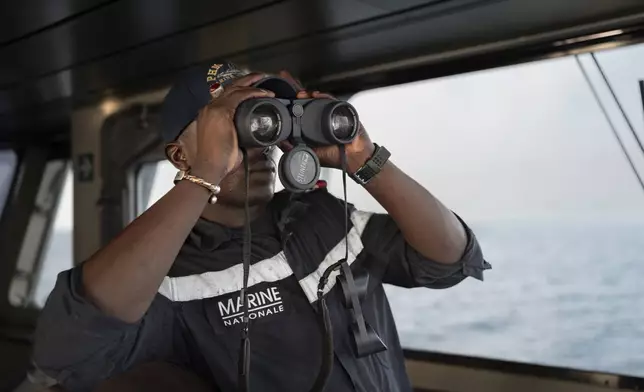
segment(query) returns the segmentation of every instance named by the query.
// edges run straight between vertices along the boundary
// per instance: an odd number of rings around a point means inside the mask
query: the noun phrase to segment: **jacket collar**
[[[283,239],[289,235],[293,223],[306,210],[308,203],[298,194],[289,193],[284,190],[276,194],[268,205],[265,212],[251,223],[251,230],[252,236],[269,236]],[[200,218],[189,235],[188,240],[201,250],[207,252],[212,252],[229,242],[237,240],[242,241],[244,237],[244,228],[229,228],[215,222]]]

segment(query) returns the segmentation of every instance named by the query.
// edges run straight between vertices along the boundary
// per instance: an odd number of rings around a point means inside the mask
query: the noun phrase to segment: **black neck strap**
[[[250,268],[251,244],[251,231],[249,203],[250,176],[249,169],[248,156],[246,150],[242,148],[245,176],[245,212],[244,237],[242,253],[243,269],[243,287],[240,293],[240,296],[243,309],[242,327],[241,334],[241,343],[239,357],[239,382],[240,392],[245,392],[249,391],[250,369],[250,351],[248,293],[247,291]]]
[[[334,360],[333,329],[324,291],[332,272],[340,269],[340,275],[336,278],[340,283],[345,299],[345,304],[350,308],[353,315],[354,329],[354,335],[357,351],[359,357],[387,349],[385,345],[365,321],[360,302],[360,297],[364,295],[367,287],[356,283],[348,261],[349,210],[348,206],[346,181],[347,177],[347,159],[344,145],[338,146],[341,159],[344,203],[345,251],[344,258],[338,261],[326,269],[319,281],[317,293],[318,319],[320,330],[323,336],[321,340],[322,364],[310,392],[323,392],[332,371]],[[243,287],[240,295],[243,308],[243,321],[241,335],[241,344],[239,356],[239,387],[241,392],[249,392],[250,374],[250,356],[251,358],[249,331],[248,302],[248,280],[250,268],[251,244],[251,232],[248,200],[250,183],[248,163],[246,151],[243,150],[246,186],[245,217],[245,230],[243,252]],[[290,233],[286,228],[291,222],[300,206],[296,197],[290,196],[285,210],[277,224],[282,237],[282,244],[284,249]]]

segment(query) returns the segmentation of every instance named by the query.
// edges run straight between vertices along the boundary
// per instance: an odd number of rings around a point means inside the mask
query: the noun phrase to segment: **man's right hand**
[[[235,111],[239,104],[246,99],[264,97],[273,97],[274,93],[269,91],[251,87],[255,83],[267,75],[259,73],[252,73],[234,81],[229,85],[225,87],[221,95],[213,99],[208,105],[201,109],[196,120],[197,132],[197,152],[195,161],[191,166],[194,174],[207,180],[216,183],[242,163],[242,157],[238,145],[237,135],[234,122]]]

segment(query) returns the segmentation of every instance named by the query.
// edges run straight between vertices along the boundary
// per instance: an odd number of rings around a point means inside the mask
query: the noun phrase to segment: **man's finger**
[[[241,168],[242,167],[243,159],[243,154],[240,148],[239,150],[237,160],[231,172],[233,172]]]
[[[278,146],[280,149],[281,150],[285,153],[293,149],[294,148],[292,144],[288,141],[282,141]]]
[[[331,95],[326,93],[322,93],[318,91],[314,91],[311,95],[315,98],[323,98],[334,99],[336,98]]]
[[[215,105],[219,104],[222,100],[223,99],[229,96],[234,92],[238,90],[246,87],[237,86],[233,84],[231,84],[225,88],[224,87],[222,92],[217,95],[212,97],[209,103],[209,105]]]
[[[207,107],[230,106],[236,107],[243,101],[251,98],[274,97],[274,93],[267,90],[249,87],[231,86],[224,90],[224,93],[218,97],[213,99],[203,108],[199,111],[203,111]]]
[[[226,99],[236,106],[244,100],[252,98],[271,97],[275,96],[274,92],[267,90],[255,88],[246,87],[244,88],[234,89]]]

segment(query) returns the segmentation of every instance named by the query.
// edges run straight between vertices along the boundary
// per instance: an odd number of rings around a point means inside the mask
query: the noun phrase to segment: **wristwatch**
[[[370,182],[381,170],[388,160],[391,155],[391,153],[384,147],[374,143],[375,149],[372,155],[356,172],[349,175],[354,181],[363,186]]]
[[[219,186],[210,183],[201,178],[189,174],[185,171],[181,170],[176,174],[174,181],[175,184],[183,180],[187,180],[204,188],[209,191],[211,195],[208,200],[208,204],[215,204],[217,200],[217,195],[221,190]]]

